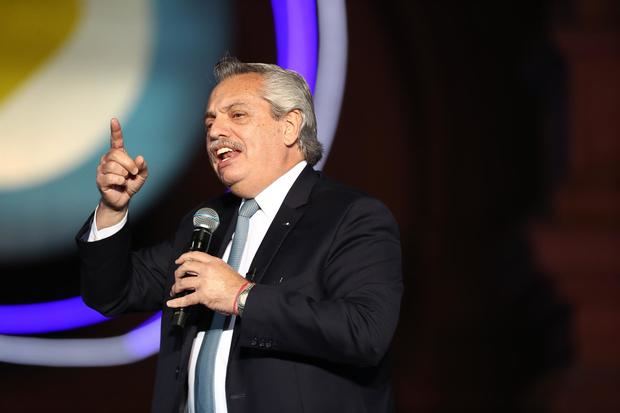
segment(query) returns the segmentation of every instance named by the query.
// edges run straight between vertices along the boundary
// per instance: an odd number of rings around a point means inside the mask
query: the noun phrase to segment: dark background
[[[347,83],[339,128],[324,170],[327,175],[379,197],[391,208],[400,225],[404,258],[405,293],[399,327],[393,342],[394,390],[399,412],[620,412],[616,390],[620,385],[619,320],[620,264],[617,257],[620,221],[618,120],[616,104],[620,63],[619,7],[612,1],[443,1],[351,0],[347,3],[349,43]],[[0,364],[0,405],[4,411],[148,411],[156,357],[132,365],[110,368],[46,368]],[[194,158],[163,197],[136,223],[139,245],[157,241],[175,228],[179,218],[200,201],[224,190],[210,170],[202,147],[197,146]],[[72,254],[27,265],[3,266],[5,288],[0,293],[3,303],[66,298],[79,292],[76,255]],[[246,61],[275,62],[275,42],[269,1],[237,0],[236,48],[230,52]],[[100,326],[47,336],[100,337],[124,333],[148,315],[131,315]],[[29,286],[23,286],[23,274],[29,274]]]

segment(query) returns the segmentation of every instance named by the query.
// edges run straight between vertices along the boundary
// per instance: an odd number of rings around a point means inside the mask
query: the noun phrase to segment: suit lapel
[[[311,166],[306,166],[289,191],[268,230],[250,266],[250,279],[258,284],[264,276],[271,262],[281,246],[286,237],[303,216],[308,199],[314,185],[319,177],[319,173],[313,170]]]

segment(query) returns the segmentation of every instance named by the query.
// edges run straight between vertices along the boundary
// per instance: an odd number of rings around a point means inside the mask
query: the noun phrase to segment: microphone
[[[193,223],[194,229],[192,235],[191,243],[189,251],[195,251],[206,252],[209,247],[212,235],[219,225],[219,217],[216,211],[210,208],[201,208],[193,215]],[[187,322],[188,310],[183,307],[174,309],[172,320],[173,327],[174,326],[183,328]],[[190,293],[187,290],[176,295],[175,298],[181,297]]]

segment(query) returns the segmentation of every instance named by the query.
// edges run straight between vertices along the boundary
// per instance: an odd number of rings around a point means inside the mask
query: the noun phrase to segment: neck
[[[247,199],[254,198],[278,179],[289,171],[300,162],[305,159],[301,158],[294,161],[292,160],[286,163],[274,173],[262,176],[260,181],[251,186],[247,186],[241,187],[237,185],[234,185],[230,187],[232,193],[241,198]]]

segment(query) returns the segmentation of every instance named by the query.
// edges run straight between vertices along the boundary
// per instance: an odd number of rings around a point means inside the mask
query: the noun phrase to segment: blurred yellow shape
[[[75,28],[78,19],[81,5],[79,0],[30,0],[12,1],[0,0],[0,103],[15,90],[49,58],[60,48]]]

